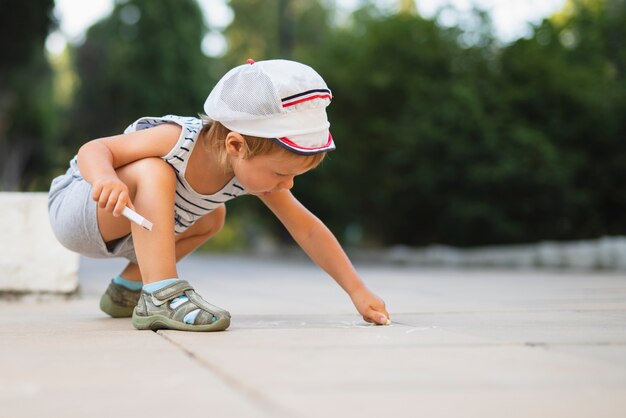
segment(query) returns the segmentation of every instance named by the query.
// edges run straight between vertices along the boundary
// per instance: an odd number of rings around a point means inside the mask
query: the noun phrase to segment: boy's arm
[[[160,157],[168,153],[177,141],[181,130],[180,126],[171,124],[163,124],[156,127],[120,135],[93,140],[83,145],[78,151],[78,165],[82,176],[92,187],[92,198],[97,201],[100,207],[112,212],[114,216],[119,216],[126,205],[132,207],[127,186],[117,177],[115,169],[137,160],[152,157]]]
[[[289,191],[285,190],[259,197],[277,217],[283,224],[298,244],[312,260],[331,276],[349,295],[358,311],[366,321],[385,325],[389,317],[383,301],[375,295],[364,285],[344,251],[330,230],[315,216],[302,205]]]

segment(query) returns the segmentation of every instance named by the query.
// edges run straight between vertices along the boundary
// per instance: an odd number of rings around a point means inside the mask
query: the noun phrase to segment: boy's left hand
[[[384,301],[370,291],[366,288],[361,289],[353,292],[350,296],[358,312],[362,315],[364,320],[371,323],[375,323],[381,325],[385,325],[389,319],[389,315],[386,309]]]

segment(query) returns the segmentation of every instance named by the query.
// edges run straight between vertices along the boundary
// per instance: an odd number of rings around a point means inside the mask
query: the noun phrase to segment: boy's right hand
[[[349,295],[358,311],[366,322],[375,323],[381,325],[387,325],[390,318],[389,314],[387,311],[384,301],[366,288],[364,287],[355,291]]]
[[[108,212],[112,212],[113,216],[117,217],[120,216],[125,206],[134,209],[130,199],[128,188],[117,176],[111,175],[107,175],[99,178],[94,181],[92,187],[92,199],[98,203],[98,206]]]

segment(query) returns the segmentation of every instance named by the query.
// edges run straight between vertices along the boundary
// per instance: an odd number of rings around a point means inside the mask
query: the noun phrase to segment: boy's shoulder
[[[163,124],[169,123],[173,123],[185,128],[186,131],[191,134],[197,134],[202,127],[202,120],[198,118],[186,116],[166,115],[165,116],[157,117],[148,116],[139,118],[125,129],[124,133],[128,133],[150,128]]]

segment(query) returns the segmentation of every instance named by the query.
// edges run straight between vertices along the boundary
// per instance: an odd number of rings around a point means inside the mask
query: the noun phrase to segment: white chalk
[[[133,222],[134,222],[148,231],[152,231],[153,224],[149,221],[128,207],[124,207],[122,214],[124,216]]]

